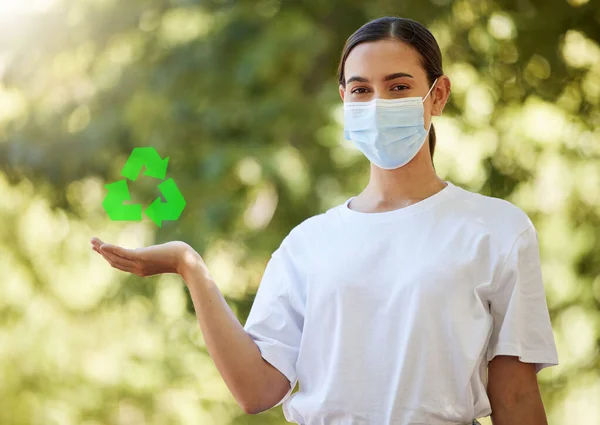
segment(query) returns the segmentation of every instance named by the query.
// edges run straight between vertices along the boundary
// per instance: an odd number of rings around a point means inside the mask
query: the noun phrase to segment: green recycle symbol
[[[112,221],[142,221],[142,204],[123,204],[124,201],[131,200],[127,180],[136,181],[144,165],[146,168],[144,175],[156,178],[161,180],[165,179],[169,157],[162,159],[153,147],[138,147],[134,148],[120,174],[126,178],[104,186],[108,191],[103,201],[102,206]],[[178,220],[185,206],[186,202],[173,179],[169,178],[158,185],[159,189],[167,202],[162,202],[160,197],[156,198],[145,210],[145,214],[161,228],[163,220]]]

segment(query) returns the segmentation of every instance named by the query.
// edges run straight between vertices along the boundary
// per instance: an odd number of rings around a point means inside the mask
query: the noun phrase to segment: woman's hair
[[[434,37],[426,27],[411,19],[395,17],[383,17],[368,22],[351,35],[345,44],[338,70],[339,84],[345,87],[344,65],[348,56],[355,46],[361,43],[390,39],[395,39],[408,44],[417,50],[421,57],[421,65],[426,72],[430,87],[436,79],[443,75],[441,51]],[[429,135],[429,147],[432,161],[436,143],[436,135],[432,124]]]

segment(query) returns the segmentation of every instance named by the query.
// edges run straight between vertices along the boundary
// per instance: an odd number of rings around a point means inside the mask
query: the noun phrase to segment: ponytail
[[[436,143],[436,137],[435,130],[433,124],[431,124],[431,126],[429,134],[429,148],[432,162],[433,164],[433,159]],[[434,168],[435,170],[435,166],[434,164]]]

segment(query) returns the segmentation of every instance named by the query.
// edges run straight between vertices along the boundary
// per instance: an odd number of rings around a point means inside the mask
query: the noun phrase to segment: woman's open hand
[[[128,249],[115,245],[106,243],[95,237],[91,239],[92,249],[104,257],[112,267],[127,272],[143,277],[166,273],[173,273],[182,274],[182,269],[199,260],[204,265],[199,255],[186,243],[179,241],[168,242],[163,244],[134,249]]]

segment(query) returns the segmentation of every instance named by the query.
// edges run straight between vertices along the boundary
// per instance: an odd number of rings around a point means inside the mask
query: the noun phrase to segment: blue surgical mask
[[[428,129],[424,129],[424,109],[423,104],[436,84],[436,78],[425,98],[417,97],[394,99],[383,99],[375,98],[368,102],[344,102],[344,135],[346,140],[351,140],[358,149],[374,164],[381,168],[390,170],[404,166],[413,159],[421,148],[428,134],[431,123]]]

